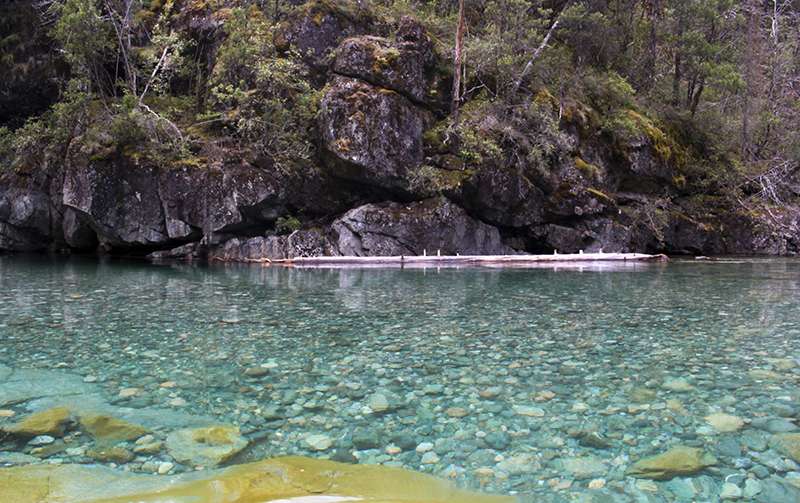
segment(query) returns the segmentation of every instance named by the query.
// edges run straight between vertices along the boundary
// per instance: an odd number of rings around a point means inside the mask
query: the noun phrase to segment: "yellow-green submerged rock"
[[[69,409],[62,407],[57,407],[40,412],[32,414],[23,419],[17,423],[2,428],[2,430],[13,435],[27,437],[33,437],[41,435],[47,435],[55,437],[59,437],[63,436],[67,424],[69,423],[71,415]]]
[[[770,442],[770,445],[783,455],[787,456],[796,462],[800,463],[800,433],[784,433],[780,434],[774,435]]]
[[[166,441],[167,448],[171,456],[180,462],[197,466],[210,467],[215,467],[229,460],[241,451],[248,445],[248,441],[242,437],[237,427],[220,425],[202,428],[195,428],[178,430],[169,434]]]
[[[457,489],[449,483],[431,476],[401,469],[379,466],[342,464],[329,461],[295,457],[286,457],[214,471],[172,476],[138,475],[104,468],[73,465],[38,465],[0,469],[0,501],[27,503],[46,501],[50,503],[120,503],[134,501],[144,503],[187,503],[208,502],[231,503],[261,503],[276,500],[315,496],[341,497],[339,501],[358,500],[368,503],[512,503],[514,498],[483,495]]]
[[[677,446],[662,454],[640,460],[629,467],[626,474],[633,477],[660,480],[665,480],[682,475],[691,475],[718,463],[716,458],[700,449],[683,446]]]
[[[712,426],[717,431],[723,433],[729,433],[738,431],[746,424],[742,418],[728,414],[722,413],[714,413],[705,417],[706,422]]]
[[[101,462],[107,462],[121,464],[129,462],[134,459],[134,454],[129,450],[119,447],[107,447],[101,446],[88,450],[86,454],[89,457]]]
[[[110,416],[97,414],[87,414],[80,417],[79,421],[82,428],[99,442],[110,442],[108,443],[134,440],[145,435],[147,431],[144,427],[116,418]]]

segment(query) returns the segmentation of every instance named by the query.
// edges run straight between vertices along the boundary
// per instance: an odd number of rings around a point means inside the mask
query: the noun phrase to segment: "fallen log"
[[[527,265],[548,264],[570,264],[574,265],[604,263],[667,262],[668,256],[660,254],[656,255],[633,253],[581,253],[577,254],[529,255],[464,255],[446,256],[434,255],[412,256],[332,256],[298,257],[272,261],[271,265],[294,267],[365,267],[384,266],[407,267],[467,267],[471,266],[498,267],[523,267]]]

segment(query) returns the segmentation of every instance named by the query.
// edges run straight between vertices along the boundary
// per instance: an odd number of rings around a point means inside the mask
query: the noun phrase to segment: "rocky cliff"
[[[492,114],[479,107],[465,108],[459,121],[476,135],[474,151],[457,133],[446,109],[450,77],[424,26],[408,16],[391,25],[368,16],[353,16],[329,7],[327,2],[310,2],[288,17],[274,43],[281,51],[299,51],[322,95],[313,136],[314,160],[287,171],[273,169],[269,162],[210,144],[202,166],[175,165],[117,151],[103,156],[75,141],[64,152],[44,149],[0,175],[0,251],[70,251],[149,255],[154,258],[213,258],[223,260],[258,260],[307,255],[390,255],[432,252],[471,254],[595,250],[705,254],[795,254],[800,252],[800,174],[787,174],[786,204],[778,208],[764,204],[739,205],[686,181],[692,171],[680,151],[649,119],[632,111],[624,118],[633,126],[629,135],[610,135],[591,119],[594,112],[580,102],[555,98],[543,89],[527,106],[532,110],[519,127],[532,133],[524,139],[514,138]],[[547,135],[549,149],[519,146]],[[491,149],[480,145],[482,136],[498,138]]]

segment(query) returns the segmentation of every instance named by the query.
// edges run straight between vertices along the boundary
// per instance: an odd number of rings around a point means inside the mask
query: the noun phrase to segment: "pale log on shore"
[[[439,255],[424,256],[331,256],[302,257],[280,260],[273,260],[270,264],[300,267],[328,267],[345,266],[349,267],[370,266],[423,266],[446,267],[471,266],[514,267],[539,264],[576,264],[646,262],[663,262],[668,261],[667,256],[632,253],[583,253],[579,254],[523,255],[437,256]]]

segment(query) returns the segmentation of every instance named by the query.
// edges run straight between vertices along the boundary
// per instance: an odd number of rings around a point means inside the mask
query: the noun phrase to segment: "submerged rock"
[[[353,446],[358,450],[377,449],[381,447],[381,438],[378,430],[365,428],[358,428],[353,432],[352,439]]]
[[[324,451],[329,449],[333,445],[333,441],[328,436],[320,434],[313,434],[305,437],[305,443],[311,450],[318,451]]]
[[[525,405],[518,405],[513,408],[514,412],[518,415],[532,417],[544,417],[545,413],[544,409],[538,407]]]
[[[171,456],[181,462],[197,466],[214,467],[226,462],[241,451],[248,445],[248,441],[241,435],[238,428],[231,426],[211,426],[211,427],[177,430],[168,435],[166,442],[167,449]]]
[[[770,441],[770,445],[779,452],[789,457],[796,462],[800,464],[800,433],[783,433],[781,434],[774,435]]]
[[[568,472],[573,477],[577,480],[587,480],[606,475],[608,468],[603,460],[595,456],[586,456],[584,457],[569,458],[560,461],[560,465],[564,471]]]
[[[51,444],[55,441],[54,437],[47,435],[38,435],[28,442],[28,445],[33,446],[42,446]]]
[[[688,382],[685,378],[672,378],[667,380],[663,383],[662,387],[668,390],[676,392],[689,392],[694,390],[694,386]]]
[[[119,419],[106,415],[98,415],[90,414],[80,416],[79,423],[84,430],[97,440],[103,442],[117,442],[134,440],[145,435],[147,431],[144,427]]]
[[[398,503],[412,501],[422,503],[513,503],[513,497],[483,495],[458,489],[446,481],[427,475],[401,469],[381,466],[353,465],[296,457],[286,457],[204,473],[168,476],[135,474],[97,467],[70,465],[40,465],[0,469],[0,501],[19,503],[94,501],[216,501],[224,494],[228,503],[244,503],[260,501],[322,501],[331,502],[357,500],[367,503]]]
[[[21,453],[15,452],[0,452],[0,466],[6,466],[23,465],[36,463],[40,461],[39,458]]]
[[[700,449],[683,446],[677,446],[662,454],[640,460],[628,468],[626,474],[633,477],[660,480],[667,480],[680,475],[690,475],[701,471],[706,468],[717,464],[716,458]]]
[[[2,376],[4,372],[0,369],[0,407],[48,397],[63,397],[85,393],[93,388],[90,384],[84,383],[80,376],[62,372],[34,369],[9,369],[6,376]]]
[[[32,414],[19,422],[2,428],[2,431],[13,435],[25,437],[34,437],[42,435],[57,437],[63,436],[66,427],[70,420],[71,416],[69,409],[62,407],[58,407]]]
[[[130,451],[121,447],[111,447],[105,446],[103,447],[98,447],[90,449],[86,452],[86,455],[91,458],[101,462],[107,462],[121,464],[129,462],[134,458],[134,454]]]
[[[773,477],[763,482],[762,487],[762,491],[755,496],[755,501],[762,503],[795,503],[800,500],[800,489],[787,481],[776,477]]]
[[[723,433],[728,433],[740,430],[744,426],[744,422],[741,418],[729,414],[719,413],[715,413],[705,417],[705,419],[716,431]]]

